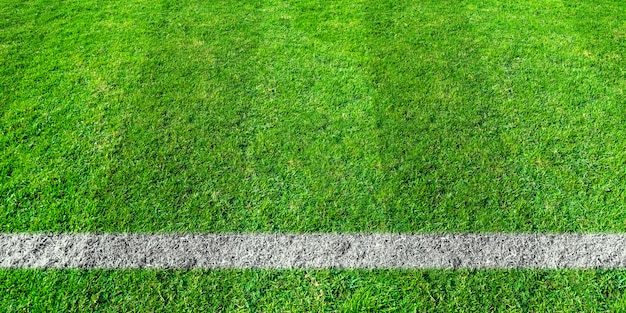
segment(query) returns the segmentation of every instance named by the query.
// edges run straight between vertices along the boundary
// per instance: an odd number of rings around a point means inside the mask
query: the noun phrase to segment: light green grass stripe
[[[626,234],[508,234],[502,233],[480,234],[223,234],[129,234],[0,234],[0,267],[7,268],[236,268],[415,268],[423,269],[462,268],[622,268],[626,266]]]

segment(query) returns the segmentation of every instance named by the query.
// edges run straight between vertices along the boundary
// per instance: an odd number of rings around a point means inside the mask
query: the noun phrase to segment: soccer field
[[[228,0],[30,1],[0,0],[0,233],[110,233],[623,233],[626,227],[626,3],[617,0],[409,1],[232,1]],[[0,311],[128,311],[191,311],[205,305],[211,310],[302,311],[459,311],[603,311],[626,310],[623,294],[626,279],[620,270],[42,270],[0,270]]]

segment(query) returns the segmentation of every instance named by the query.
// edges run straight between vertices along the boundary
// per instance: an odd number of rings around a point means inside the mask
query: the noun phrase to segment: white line
[[[5,268],[244,268],[412,268],[416,269],[467,268],[626,268],[626,234],[516,234],[492,233],[488,234],[237,234],[0,234],[0,267]]]

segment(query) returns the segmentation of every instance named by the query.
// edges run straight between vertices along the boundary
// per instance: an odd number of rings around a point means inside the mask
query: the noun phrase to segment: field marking
[[[517,268],[626,268],[626,234],[515,234],[497,233],[475,234],[135,234],[42,234],[9,233],[0,235],[0,268],[99,268],[104,269],[141,268],[161,269],[172,268],[273,268],[403,268],[407,269],[482,268],[510,269]]]

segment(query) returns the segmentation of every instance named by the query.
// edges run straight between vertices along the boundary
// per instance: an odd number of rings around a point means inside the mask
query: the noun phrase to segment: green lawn
[[[222,0],[32,1],[0,0],[0,232],[312,232],[626,232],[626,2],[619,0],[428,0],[246,1]],[[626,307],[623,271],[12,271],[0,271],[0,311],[86,310],[146,311],[203,305],[248,311],[274,311],[282,307],[318,311],[377,306],[409,310],[416,306],[444,312],[462,308],[528,311],[600,311]]]
[[[212,231],[350,232],[369,231],[626,231],[626,4],[622,1],[395,1],[139,1],[0,1],[0,231]]]
[[[442,271],[356,271],[352,270],[294,271],[95,271],[34,271],[30,270],[8,271],[0,271],[0,285],[4,292],[0,294],[0,306],[3,312],[215,312],[223,311],[230,312],[605,312],[626,312],[626,271]]]

